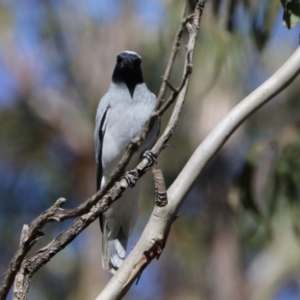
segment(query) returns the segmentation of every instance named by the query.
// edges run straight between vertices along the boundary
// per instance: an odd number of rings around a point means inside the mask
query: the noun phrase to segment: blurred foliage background
[[[73,208],[95,192],[95,169],[93,143],[94,118],[98,102],[109,86],[116,55],[124,49],[137,51],[143,58],[144,77],[150,90],[157,94],[179,19],[182,1],[134,0],[121,1],[73,0],[0,0],[0,246],[0,274],[4,273],[18,245],[22,225],[29,222],[61,196],[68,199],[66,206]],[[199,178],[191,191],[171,232],[165,249],[159,261],[151,264],[144,272],[137,286],[132,287],[126,299],[265,299],[291,300],[300,298],[300,246],[299,242],[300,150],[300,79],[296,80],[292,85],[248,120],[232,137]],[[288,30],[282,26],[283,11],[280,1],[254,0],[207,0],[197,45],[192,79],[185,105],[178,127],[167,148],[159,158],[158,163],[165,175],[167,184],[171,184],[199,143],[231,108],[278,69],[298,45],[298,29]],[[94,299],[109,279],[110,275],[101,269],[101,235],[99,225],[96,221],[70,245],[37,273],[33,279],[29,296],[30,300],[73,299]],[[153,181],[150,174],[143,179],[144,186],[140,204],[139,220],[128,248],[136,242],[151,212],[154,202]],[[68,225],[71,221],[60,224],[52,223],[44,229],[45,237],[37,243],[36,248],[41,248]],[[175,65],[172,80],[175,85],[180,81],[184,54],[183,48]],[[168,112],[163,120],[163,126],[168,119]],[[192,8],[195,1],[190,0],[189,4]]]

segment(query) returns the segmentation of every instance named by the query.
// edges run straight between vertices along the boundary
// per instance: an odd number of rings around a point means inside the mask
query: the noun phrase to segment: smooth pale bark
[[[266,81],[231,110],[225,117],[205,139],[198,147],[169,189],[168,194],[169,202],[173,210],[177,210],[184,200],[192,185],[202,170],[212,158],[220,149],[240,125],[255,112],[287,87],[297,76],[300,72],[300,46],[298,48],[282,67]]]
[[[168,205],[164,207],[155,207],[145,228],[137,244],[125,260],[122,266],[111,279],[96,300],[121,299],[139,274],[153,258],[159,255],[160,248],[165,242],[172,223],[176,217],[176,215],[187,194],[198,176],[203,169],[240,125],[256,111],[284,89],[296,78],[300,71],[300,48],[298,48],[282,67],[271,77],[231,110],[199,146],[168,190]]]

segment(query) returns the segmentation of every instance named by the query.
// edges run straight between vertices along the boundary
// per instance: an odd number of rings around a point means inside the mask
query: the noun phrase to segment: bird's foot
[[[136,177],[136,172],[133,170],[129,170],[131,171],[127,171],[124,176],[123,176],[127,183],[130,188],[131,186],[131,188],[135,186],[135,184],[136,180],[132,178]]]
[[[151,150],[147,150],[143,153],[142,157],[145,158],[149,159],[148,160],[147,169],[151,168],[154,164],[155,162],[156,164],[157,156],[154,152],[151,151]]]

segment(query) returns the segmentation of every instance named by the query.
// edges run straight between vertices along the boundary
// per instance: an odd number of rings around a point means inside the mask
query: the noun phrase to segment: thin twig
[[[186,13],[187,3],[185,0],[183,6],[181,13],[180,18],[181,21],[176,33],[173,43],[167,66],[165,72],[159,93],[157,99],[158,97],[158,103],[156,109],[156,110],[159,109],[164,98],[166,90],[167,85],[166,80],[169,80],[172,70],[176,57],[177,54],[181,46],[181,41],[182,33],[184,28],[184,24],[186,20],[184,17]]]
[[[161,207],[156,206],[149,222],[153,219],[158,220],[159,216],[165,216],[166,220],[162,220],[163,228],[158,229],[155,225],[153,227],[159,230],[159,235],[156,231],[155,234],[148,225],[144,231],[137,244],[125,260],[120,268],[111,279],[104,289],[97,298],[96,300],[121,299],[139,275],[153,259],[159,257],[165,244],[171,224],[176,218],[176,214],[174,214],[168,210],[169,205]],[[152,149],[153,153],[160,153],[161,149],[167,142],[172,135],[177,124],[187,91],[193,56],[196,40],[198,34],[200,21],[204,8],[205,0],[199,0],[196,5],[195,12],[191,29],[189,33],[189,37],[184,68],[183,81],[182,88],[178,95],[174,109],[168,124],[164,132]],[[155,221],[151,224],[155,224]]]
[[[65,247],[69,243],[96,218],[110,206],[112,202],[119,198],[127,187],[126,183],[122,179],[121,182],[116,182],[124,172],[126,166],[132,155],[138,148],[153,125],[158,115],[161,115],[166,109],[153,113],[153,114],[142,132],[128,144],[127,150],[120,162],[114,171],[106,186],[90,198],[76,208],[72,209],[61,209],[60,207],[65,200],[62,202],[60,198],[53,206],[44,212],[31,223],[29,227],[29,236],[28,240],[23,241],[13,258],[5,275],[0,290],[0,300],[5,300],[15,277],[21,266],[32,271],[26,275],[28,281],[39,268],[50,260],[54,255]],[[30,261],[26,260],[22,263],[26,255],[37,239],[37,234],[42,227],[48,222],[53,221],[62,221],[66,219],[77,217],[85,213],[89,216],[82,224],[83,217],[74,221],[72,225],[50,244],[53,246],[40,253],[31,259],[32,265],[36,258],[41,258],[37,266],[29,268]],[[181,36],[186,23],[192,19],[193,15],[188,16],[184,18],[186,8],[185,4],[181,16],[181,23],[175,37],[168,65],[164,76],[165,80],[169,78],[178,50],[181,44]],[[149,167],[149,161],[145,158],[137,168],[138,172],[137,180],[142,176]],[[166,83],[164,80],[158,97],[158,103],[160,103],[165,93]],[[94,214],[88,213],[95,204],[97,204],[97,210],[93,209]],[[161,144],[158,153],[165,148],[165,144]],[[185,67],[184,74],[187,74]],[[182,88],[185,83],[181,83]]]
[[[124,190],[128,187],[128,183],[124,178],[120,182],[116,182],[113,187],[107,195],[105,195],[101,201],[97,203],[93,210],[74,221],[72,225],[53,241],[44,251],[39,253],[33,257],[24,261],[22,265],[22,269],[25,268],[28,270],[28,279],[43,265],[49,261],[52,257],[69,243],[84,229],[100,215],[104,211],[105,211],[110,204],[121,196]],[[195,47],[195,40],[194,36],[198,34],[198,27],[200,16],[200,11],[196,15],[192,26],[196,29],[190,33],[190,40],[187,47],[187,51],[184,71],[183,74],[183,81],[180,87],[181,89],[178,96],[180,103],[175,108],[169,124],[160,141],[164,141],[154,151],[154,153],[159,153],[171,136],[177,124],[179,116],[183,103],[182,98],[184,98],[186,93],[189,80],[188,79],[191,72],[191,65],[193,50],[194,45]],[[136,175],[131,178],[134,182],[139,179],[144,172],[149,169],[149,161],[145,157],[133,172]],[[162,252],[157,249],[161,249],[161,247],[155,247],[156,251],[150,253],[156,253],[155,257]],[[160,245],[161,241],[157,241],[154,245]]]
[[[164,80],[169,88],[174,92],[177,93],[179,92],[177,90],[170,81],[166,79],[164,79]]]
[[[22,272],[18,272],[15,278],[14,284],[13,295],[13,300],[19,300],[24,299],[24,295],[26,298],[28,287],[29,289],[29,282],[25,281],[24,280],[24,271],[26,270],[22,270]],[[28,239],[30,235],[29,232],[29,227],[28,225],[24,225],[21,233],[20,244],[20,246]],[[28,286],[25,285],[28,283]]]
[[[16,273],[17,273],[24,258],[29,251],[37,240],[41,235],[39,231],[48,221],[49,223],[49,218],[53,216],[64,202],[65,202],[65,198],[59,198],[54,204],[54,205],[45,211],[32,222],[26,231],[26,237],[23,231],[21,237],[20,245],[11,261],[7,271],[4,276],[2,284],[1,283],[0,298],[1,300],[6,298],[10,288],[14,280]]]
[[[164,104],[157,112],[157,115],[163,115],[168,108],[173,104],[181,90],[182,90],[186,83],[186,81],[191,73],[192,73],[192,66],[190,62],[188,65],[188,66],[185,71],[183,79],[179,88],[176,88],[171,94],[169,98]],[[188,55],[187,58],[188,60]]]
[[[171,226],[183,201],[189,190],[202,170],[219,150],[238,127],[250,116],[288,86],[300,74],[300,46],[283,66],[269,79],[234,107],[198,147],[184,168],[168,190],[168,205],[164,207],[155,206],[148,222],[138,242],[125,260],[120,268],[106,286],[96,300],[104,300],[121,299],[139,274],[150,262],[162,248],[161,246],[166,239]],[[206,1],[200,1],[198,4],[203,6]]]
[[[28,259],[24,259],[21,265],[19,273],[23,276],[23,281],[22,286],[28,288],[29,288],[29,283],[33,275],[54,256],[63,249],[71,242],[87,227],[99,217],[109,206],[113,202],[120,198],[123,192],[129,187],[128,183],[124,178],[120,182],[116,182],[110,192],[101,199],[89,212],[78,218],[64,231],[57,237],[53,240],[45,247],[37,251],[36,255]],[[146,157],[131,173],[136,174],[131,177],[133,183],[135,183],[149,167],[149,163]],[[22,295],[27,295],[27,291],[22,290]],[[25,300],[26,298],[19,298]]]

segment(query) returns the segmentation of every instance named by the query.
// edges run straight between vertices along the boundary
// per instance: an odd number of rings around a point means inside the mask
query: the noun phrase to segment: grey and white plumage
[[[101,99],[98,107],[96,116],[95,141],[95,146],[97,169],[97,190],[104,186],[124,153],[129,142],[133,138],[140,132],[148,120],[156,105],[157,100],[154,94],[151,93],[144,82],[141,69],[141,58],[137,53],[130,51],[123,51],[117,57],[117,62],[113,74],[111,84],[108,91]],[[103,214],[100,218],[100,222],[102,233],[102,264],[103,268],[112,272],[120,267],[126,255],[126,249],[128,237],[130,236],[137,219],[140,183],[138,181],[134,188],[127,189],[119,200],[113,203]],[[159,120],[157,120],[154,126],[139,149],[132,157],[127,167],[127,170],[133,169],[138,162],[143,152],[151,148],[155,141],[159,131]]]

